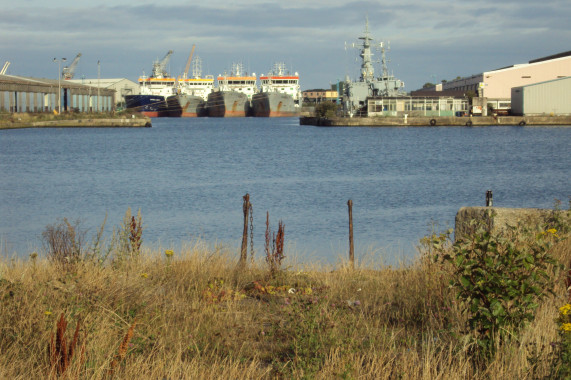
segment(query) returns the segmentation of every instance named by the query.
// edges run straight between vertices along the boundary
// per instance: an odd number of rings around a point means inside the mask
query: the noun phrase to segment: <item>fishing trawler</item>
[[[298,116],[300,112],[300,103],[301,96],[298,73],[291,75],[285,71],[285,64],[282,62],[277,62],[267,76],[262,75],[260,77],[261,85],[260,92],[252,96],[252,104],[253,116],[260,117],[287,117]]]
[[[217,76],[218,87],[216,91],[211,92],[208,96],[206,107],[210,117],[243,117],[251,115],[251,106],[250,102],[253,96],[258,90],[256,84],[256,78],[255,74],[249,75],[243,71],[242,63],[232,64],[232,70],[229,76],[226,74]]]
[[[149,117],[156,117],[169,116],[167,98],[172,95],[176,94],[175,83],[175,78],[171,77],[166,70],[166,66],[173,52],[171,49],[161,61],[154,61],[153,66],[152,73],[150,77],[144,75],[139,78],[139,95],[125,95],[126,108],[137,111]]]

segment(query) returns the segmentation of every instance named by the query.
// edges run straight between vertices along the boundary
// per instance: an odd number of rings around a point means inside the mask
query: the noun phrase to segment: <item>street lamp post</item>
[[[102,111],[100,109],[100,61],[98,60],[98,76],[97,93],[97,112],[98,112]]]
[[[61,114],[61,64],[62,62],[66,62],[66,58],[62,58],[58,60],[59,59],[54,58],[53,61],[58,63],[58,114]]]

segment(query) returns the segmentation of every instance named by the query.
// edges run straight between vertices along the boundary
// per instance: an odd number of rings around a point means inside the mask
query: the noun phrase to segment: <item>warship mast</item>
[[[374,39],[369,32],[369,22],[367,16],[365,26],[365,30],[362,36],[357,38],[363,42],[358,45],[352,45],[360,50],[361,64],[360,76],[358,81],[351,81],[348,77],[344,83],[343,100],[344,111],[350,115],[356,112],[366,112],[366,97],[379,96],[391,97],[404,95],[404,83],[390,74],[387,67],[386,51],[383,43],[373,44]],[[375,75],[372,57],[372,47],[380,48],[382,60],[382,76],[376,79]]]

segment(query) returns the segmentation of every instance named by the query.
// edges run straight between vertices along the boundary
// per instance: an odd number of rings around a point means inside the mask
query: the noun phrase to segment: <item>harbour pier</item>
[[[410,117],[404,116],[400,117],[343,117],[325,118],[306,116],[300,117],[300,125],[309,125],[325,127],[394,127],[431,127],[454,126],[480,127],[485,126],[571,126],[571,115],[553,116],[485,116],[463,117],[448,117],[436,116]]]

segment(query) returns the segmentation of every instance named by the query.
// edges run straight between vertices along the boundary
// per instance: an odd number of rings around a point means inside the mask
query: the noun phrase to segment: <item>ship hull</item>
[[[141,113],[146,116],[151,117],[160,117],[169,116],[168,106],[165,97],[160,95],[125,95],[126,108],[129,109],[134,110]]]
[[[251,112],[250,102],[249,101],[247,95],[239,92],[227,91],[217,91],[209,94],[206,106],[208,112],[208,116],[213,117],[241,117],[250,116]]]
[[[265,92],[256,94],[252,98],[252,104],[253,116],[258,117],[294,117],[300,115],[299,107],[296,106],[292,96],[283,93],[275,92]]]
[[[206,103],[202,97],[198,96],[190,95],[180,94],[178,95],[174,95],[167,98],[168,108],[166,116],[173,117],[198,117],[207,116],[206,109]]]
[[[202,97],[193,95],[183,95],[177,95],[181,110],[181,117],[198,117],[207,116],[206,107],[206,102]]]

